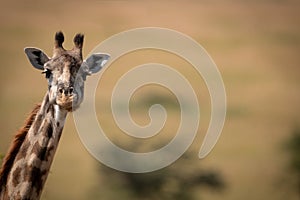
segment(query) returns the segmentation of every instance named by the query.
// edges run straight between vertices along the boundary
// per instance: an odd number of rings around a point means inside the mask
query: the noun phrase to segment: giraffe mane
[[[37,104],[31,112],[25,121],[24,125],[20,128],[15,136],[13,141],[9,149],[8,153],[3,160],[2,166],[0,170],[0,193],[1,195],[1,191],[6,184],[8,176],[8,175],[13,164],[17,154],[24,141],[27,134],[37,114],[40,109],[41,105]]]

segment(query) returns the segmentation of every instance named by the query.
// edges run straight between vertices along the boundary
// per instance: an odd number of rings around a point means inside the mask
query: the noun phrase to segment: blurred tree
[[[2,165],[2,161],[4,157],[4,155],[0,153],[0,168]]]
[[[95,191],[92,194],[103,199],[115,199],[120,198],[125,199],[154,200],[158,200],[162,199],[169,200],[187,200],[200,199],[196,196],[196,192],[204,188],[209,188],[221,192],[225,185],[222,177],[219,172],[210,170],[204,170],[195,165],[189,153],[187,153],[172,165],[163,169],[154,172],[141,174],[133,173],[126,173],[117,171],[102,165],[101,164],[100,171],[102,186],[101,190]],[[113,195],[111,194],[105,197],[103,195],[103,191],[110,192],[108,191],[113,191]]]
[[[197,156],[197,152],[185,152],[185,154],[173,164],[160,170],[148,173],[128,173],[120,172],[102,165],[99,168],[99,188],[94,188],[89,199],[100,199],[111,200],[116,199],[129,200],[188,200],[199,199],[199,190],[208,188],[213,190],[220,191],[225,188],[225,184],[223,178],[218,171],[203,169],[199,164],[199,159]],[[152,105],[159,104],[165,108],[168,114],[168,119],[176,120],[176,115],[180,117],[180,106],[174,95],[171,93],[158,93],[156,89],[155,92],[148,93],[140,98],[136,98],[133,103],[135,105],[131,107],[131,113],[139,119],[140,114],[147,112]],[[156,140],[154,138],[145,145],[141,145],[140,140],[123,141],[122,146],[133,152],[149,152],[149,149],[159,149],[167,143],[166,138]],[[111,152],[111,156],[117,158],[113,150],[111,151],[107,148],[106,152]],[[173,131],[167,132],[165,129],[165,137],[172,135]],[[120,139],[117,137],[116,142]],[[128,162],[135,162],[134,160]]]
[[[287,151],[289,154],[289,168],[294,182],[295,180],[295,190],[298,194],[299,199],[300,197],[300,130],[299,128],[295,128],[291,136],[286,143],[286,147]]]

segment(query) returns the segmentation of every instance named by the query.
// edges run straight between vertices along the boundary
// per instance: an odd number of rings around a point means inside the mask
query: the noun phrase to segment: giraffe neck
[[[32,123],[27,124],[28,131],[24,131],[20,144],[15,147],[13,144],[8,154],[8,158],[5,158],[2,167],[1,174],[6,170],[5,179],[1,181],[6,183],[1,185],[0,192],[0,199],[39,199],[50,169],[60,138],[64,125],[67,114],[67,110],[62,110],[56,105],[49,102],[49,97],[47,92],[39,109],[33,119]],[[5,162],[9,160],[12,161],[10,166]],[[5,169],[5,163],[7,168],[10,167],[10,169]]]

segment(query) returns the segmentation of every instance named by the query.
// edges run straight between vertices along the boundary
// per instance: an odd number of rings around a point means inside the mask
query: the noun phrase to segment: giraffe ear
[[[36,48],[29,47],[24,49],[25,53],[27,56],[31,64],[37,69],[42,70],[44,69],[44,65],[49,59],[47,55],[41,50]]]
[[[91,74],[96,73],[102,69],[105,64],[106,64],[110,57],[110,55],[101,53],[96,53],[94,54],[93,54],[89,57],[88,57],[86,61],[84,61],[87,65],[88,66],[89,74]]]

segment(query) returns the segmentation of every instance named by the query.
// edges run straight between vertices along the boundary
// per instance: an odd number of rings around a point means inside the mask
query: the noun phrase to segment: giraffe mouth
[[[60,106],[60,108],[68,111],[69,112],[75,111],[79,106],[78,99],[77,101],[76,95],[58,95],[58,97],[56,99],[56,104]]]

